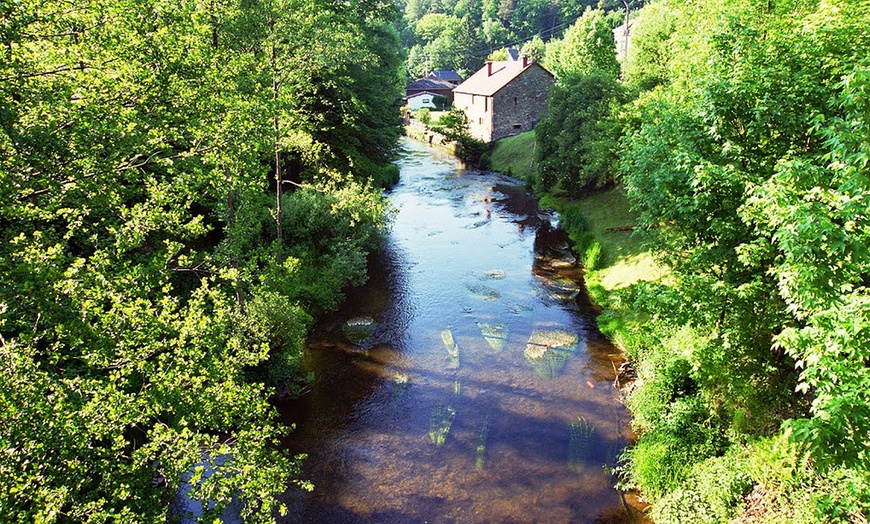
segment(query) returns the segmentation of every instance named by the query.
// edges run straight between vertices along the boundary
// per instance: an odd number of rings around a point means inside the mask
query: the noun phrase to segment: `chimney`
[[[523,55],[522,60],[523,68],[526,68],[529,64],[529,57],[525,55]]]
[[[487,76],[492,76],[492,69],[493,63],[492,61],[488,61],[486,62],[487,66]]]

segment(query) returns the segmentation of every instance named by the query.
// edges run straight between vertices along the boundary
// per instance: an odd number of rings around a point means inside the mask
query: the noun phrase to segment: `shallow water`
[[[292,512],[282,522],[343,523],[622,522],[623,505],[607,470],[627,441],[628,415],[611,384],[622,357],[595,327],[594,312],[582,289],[582,273],[573,266],[565,235],[555,227],[558,218],[541,210],[517,181],[501,175],[462,170],[452,158],[439,158],[425,145],[406,140],[401,161],[401,181],[388,195],[397,212],[387,244],[370,262],[370,283],[350,292],[346,305],[318,325],[309,342],[306,366],[317,376],[310,392],[302,398],[278,406],[287,422],[298,425],[287,443],[292,451],[308,453],[303,475],[317,486],[311,495],[292,490],[286,496]]]

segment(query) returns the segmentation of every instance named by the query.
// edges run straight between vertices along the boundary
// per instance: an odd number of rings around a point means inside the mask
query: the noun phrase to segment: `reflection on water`
[[[308,343],[307,367],[318,377],[307,396],[279,407],[286,421],[298,425],[286,444],[295,452],[308,452],[304,475],[316,485],[314,493],[287,492],[290,513],[283,522],[351,523],[550,522],[620,522],[621,501],[606,468],[625,444],[628,416],[611,385],[620,355],[596,330],[592,309],[582,292],[581,275],[562,232],[552,227],[556,218],[541,210],[516,181],[503,176],[462,170],[450,158],[435,158],[424,145],[408,141],[401,161],[402,181],[389,195],[398,215],[385,248],[370,261],[370,283],[350,292],[344,308],[322,321]]]

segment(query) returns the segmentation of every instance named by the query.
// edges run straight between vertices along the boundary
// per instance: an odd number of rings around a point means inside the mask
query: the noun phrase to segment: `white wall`
[[[424,94],[419,94],[408,98],[408,106],[414,111],[418,110],[425,107],[428,108],[433,109],[436,107],[434,103],[434,95]]]

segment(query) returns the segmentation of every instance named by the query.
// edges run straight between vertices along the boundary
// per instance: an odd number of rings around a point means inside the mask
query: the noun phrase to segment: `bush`
[[[489,152],[485,152],[480,156],[479,163],[479,168],[483,170],[489,170],[492,166],[492,160],[491,156]]]
[[[293,390],[295,384],[302,375],[301,361],[303,353],[306,333],[313,320],[298,304],[291,301],[288,297],[272,291],[261,289],[252,296],[247,302],[244,315],[239,323],[243,332],[241,343],[255,346],[260,345],[268,354],[268,358],[253,370],[253,374],[271,386],[285,386]]]
[[[400,178],[400,168],[395,164],[387,164],[378,170],[373,180],[375,186],[387,189],[397,184]]]
[[[594,240],[586,249],[583,256],[583,266],[587,272],[597,269],[601,254],[601,244]]]
[[[416,112],[416,116],[419,121],[428,126],[431,122],[431,111],[427,108],[421,108]]]
[[[348,181],[341,188],[327,182],[317,187],[300,189],[285,197],[284,222],[287,226],[284,240],[289,262],[295,258],[296,264],[292,267],[273,267],[267,281],[269,290],[281,293],[300,302],[315,315],[335,308],[342,297],[344,287],[363,283],[366,276],[366,255],[378,247],[386,230],[388,217],[387,203],[379,192],[356,182]]]

